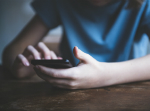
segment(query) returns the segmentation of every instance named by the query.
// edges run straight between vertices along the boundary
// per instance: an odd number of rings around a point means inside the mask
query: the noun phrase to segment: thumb
[[[94,58],[90,56],[90,55],[85,53],[79,49],[78,48],[76,45],[73,50],[74,56],[82,62],[87,63],[88,63],[94,59]]]

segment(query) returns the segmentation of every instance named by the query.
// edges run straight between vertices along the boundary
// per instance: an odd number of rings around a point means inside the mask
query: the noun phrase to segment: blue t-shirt
[[[145,0],[141,7],[137,8],[126,9],[130,0],[114,0],[106,5],[98,7],[91,4],[86,0],[35,0],[32,4],[32,6],[36,12],[50,29],[57,27],[59,25],[63,25],[63,35],[62,40],[60,46],[60,50],[63,57],[69,59],[75,66],[79,61],[73,56],[73,50],[74,46],[78,46],[84,52],[89,54],[97,60],[103,62],[115,62],[128,60],[141,57],[147,54],[147,48],[149,41],[147,33],[150,31],[150,0]]]

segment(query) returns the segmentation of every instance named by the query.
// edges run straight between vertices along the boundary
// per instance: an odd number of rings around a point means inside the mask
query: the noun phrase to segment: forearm
[[[150,80],[150,55],[147,55],[147,56],[140,58],[136,59],[123,62],[111,63],[107,63],[105,64],[107,69],[106,70],[105,72],[108,77],[106,84],[106,85],[110,85],[126,83],[138,81]]]
[[[18,54],[24,54],[22,53],[26,50],[27,46],[31,45],[34,46],[46,35],[49,30],[49,29],[42,21],[36,14],[33,18],[21,32],[8,46],[4,49],[3,56],[3,66],[10,70],[10,71],[15,70],[15,75],[17,75],[19,77],[23,77],[23,75],[27,75],[27,77],[29,73],[34,71],[33,70],[32,68],[27,68],[25,67],[21,68],[17,68],[15,69],[11,67],[14,66],[14,62],[16,61],[16,56],[17,58]]]

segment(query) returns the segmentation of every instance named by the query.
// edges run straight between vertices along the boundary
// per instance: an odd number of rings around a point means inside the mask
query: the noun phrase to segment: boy
[[[145,56],[147,52],[148,38],[150,35],[150,0],[144,0],[143,5],[141,0],[119,0],[42,0],[35,0],[32,4],[37,14],[25,28],[18,36],[5,50],[3,58],[3,63],[7,68],[11,70],[14,75],[19,78],[27,77],[32,75],[34,70],[38,76],[47,81],[54,86],[62,88],[73,89],[79,89],[100,87],[112,85],[137,81],[148,80],[150,79],[149,67],[150,65],[150,55]],[[48,59],[59,59],[54,52],[49,49],[42,43],[38,43],[50,29],[51,29],[61,24],[64,30],[62,40],[60,45],[60,49],[62,57],[70,60],[75,67],[67,69],[54,69],[41,66],[37,66],[33,68],[30,64],[30,60],[35,59],[39,59],[43,58]],[[135,8],[134,3],[140,3],[140,1],[142,5]],[[73,46],[77,46],[81,49],[79,49]],[[73,57],[72,50],[74,47],[73,51],[74,55]],[[17,53],[13,51],[17,49]],[[18,57],[15,59],[16,55]]]

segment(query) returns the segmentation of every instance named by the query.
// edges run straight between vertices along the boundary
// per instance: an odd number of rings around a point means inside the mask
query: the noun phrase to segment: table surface
[[[132,111],[136,110],[143,111],[143,110],[150,111],[150,81],[140,82],[127,84],[119,85],[108,87],[92,89],[80,90],[70,90],[55,88],[51,86],[36,76],[32,78],[25,80],[16,80],[12,78],[10,73],[9,73],[0,66],[0,111],[104,111],[112,110],[119,111]]]

